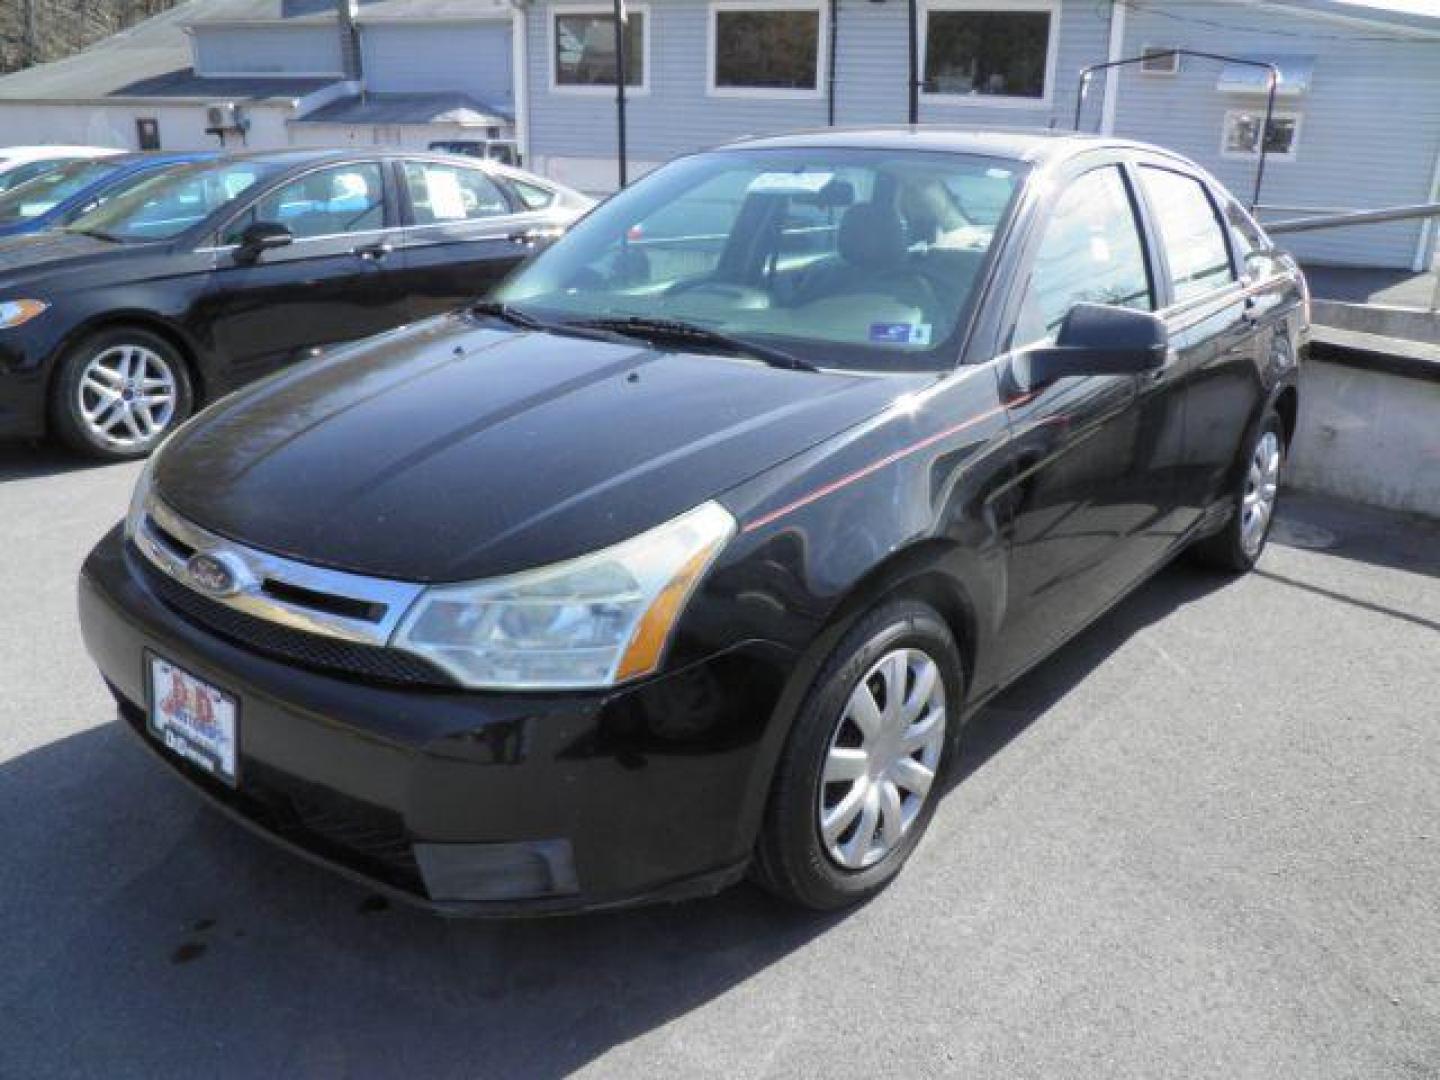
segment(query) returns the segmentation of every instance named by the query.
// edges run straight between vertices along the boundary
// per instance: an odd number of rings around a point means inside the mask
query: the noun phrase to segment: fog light
[[[570,842],[562,839],[516,843],[492,844],[455,844],[415,843],[414,851],[430,898],[436,902],[523,899],[570,895],[579,892]]]

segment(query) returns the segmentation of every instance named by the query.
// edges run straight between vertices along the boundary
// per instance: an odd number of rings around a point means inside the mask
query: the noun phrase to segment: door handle
[[[533,227],[512,232],[508,236],[508,240],[518,245],[530,246],[557,238],[563,233],[563,229],[557,228],[545,228]]]
[[[1260,321],[1259,306],[1257,298],[1253,296],[1249,296],[1244,299],[1243,304],[1243,315],[1244,319],[1249,326],[1254,327],[1258,325]]]
[[[393,251],[393,247],[389,242],[382,241],[374,243],[358,246],[351,252],[360,258],[373,261],[378,261],[383,259]]]

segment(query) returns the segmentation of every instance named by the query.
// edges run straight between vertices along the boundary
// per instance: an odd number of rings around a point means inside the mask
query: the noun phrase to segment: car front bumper
[[[508,694],[385,685],[296,666],[231,642],[190,622],[152,591],[117,527],[92,552],[81,574],[78,606],[86,645],[118,701],[120,718],[163,762],[244,822],[280,843],[390,893],[454,914],[513,914],[590,909],[715,892],[744,874],[783,733],[773,717],[792,663],[792,655],[767,643],[744,643],[679,671],[615,691],[559,694]],[[239,782],[233,789],[165,750],[146,730],[148,655],[161,655],[239,699]]]

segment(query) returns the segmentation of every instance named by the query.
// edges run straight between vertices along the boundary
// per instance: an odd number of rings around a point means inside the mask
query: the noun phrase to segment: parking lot
[[[915,861],[887,893],[848,917],[819,918],[784,910],[747,885],[711,901],[569,920],[460,924],[389,906],[358,888],[273,850],[205,808],[110,724],[108,699],[83,653],[73,611],[73,579],[85,551],[123,512],[136,466],[86,467],[53,451],[0,446],[0,585],[7,605],[0,662],[5,722],[0,727],[0,1077],[426,1076],[835,1076],[1440,1077],[1440,525],[1294,497],[1258,573],[1235,582],[1179,566],[1166,571],[984,713],[971,732],[960,773]]]

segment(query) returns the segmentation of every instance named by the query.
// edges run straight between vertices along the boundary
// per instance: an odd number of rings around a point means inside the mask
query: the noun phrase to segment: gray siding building
[[[1179,48],[1275,62],[1282,70],[1261,201],[1276,216],[1293,216],[1300,208],[1353,209],[1423,202],[1440,196],[1440,1],[1432,14],[1323,0],[918,0],[919,119],[923,124],[1072,126],[1079,71],[1093,63]],[[628,139],[631,176],[681,153],[749,134],[826,125],[903,123],[907,118],[908,26],[906,4],[894,0],[642,0],[629,5]],[[613,27],[609,3],[534,0],[524,19],[526,69],[520,125],[531,165],[568,183],[595,192],[613,189],[616,179]],[[1256,166],[1265,97],[1258,71],[1190,56],[1157,57],[1148,64],[1097,76],[1087,94],[1082,126],[1170,146],[1192,156],[1248,199]],[[1427,223],[1408,223],[1295,235],[1290,246],[1314,262],[1417,268],[1435,257],[1435,232]]]

